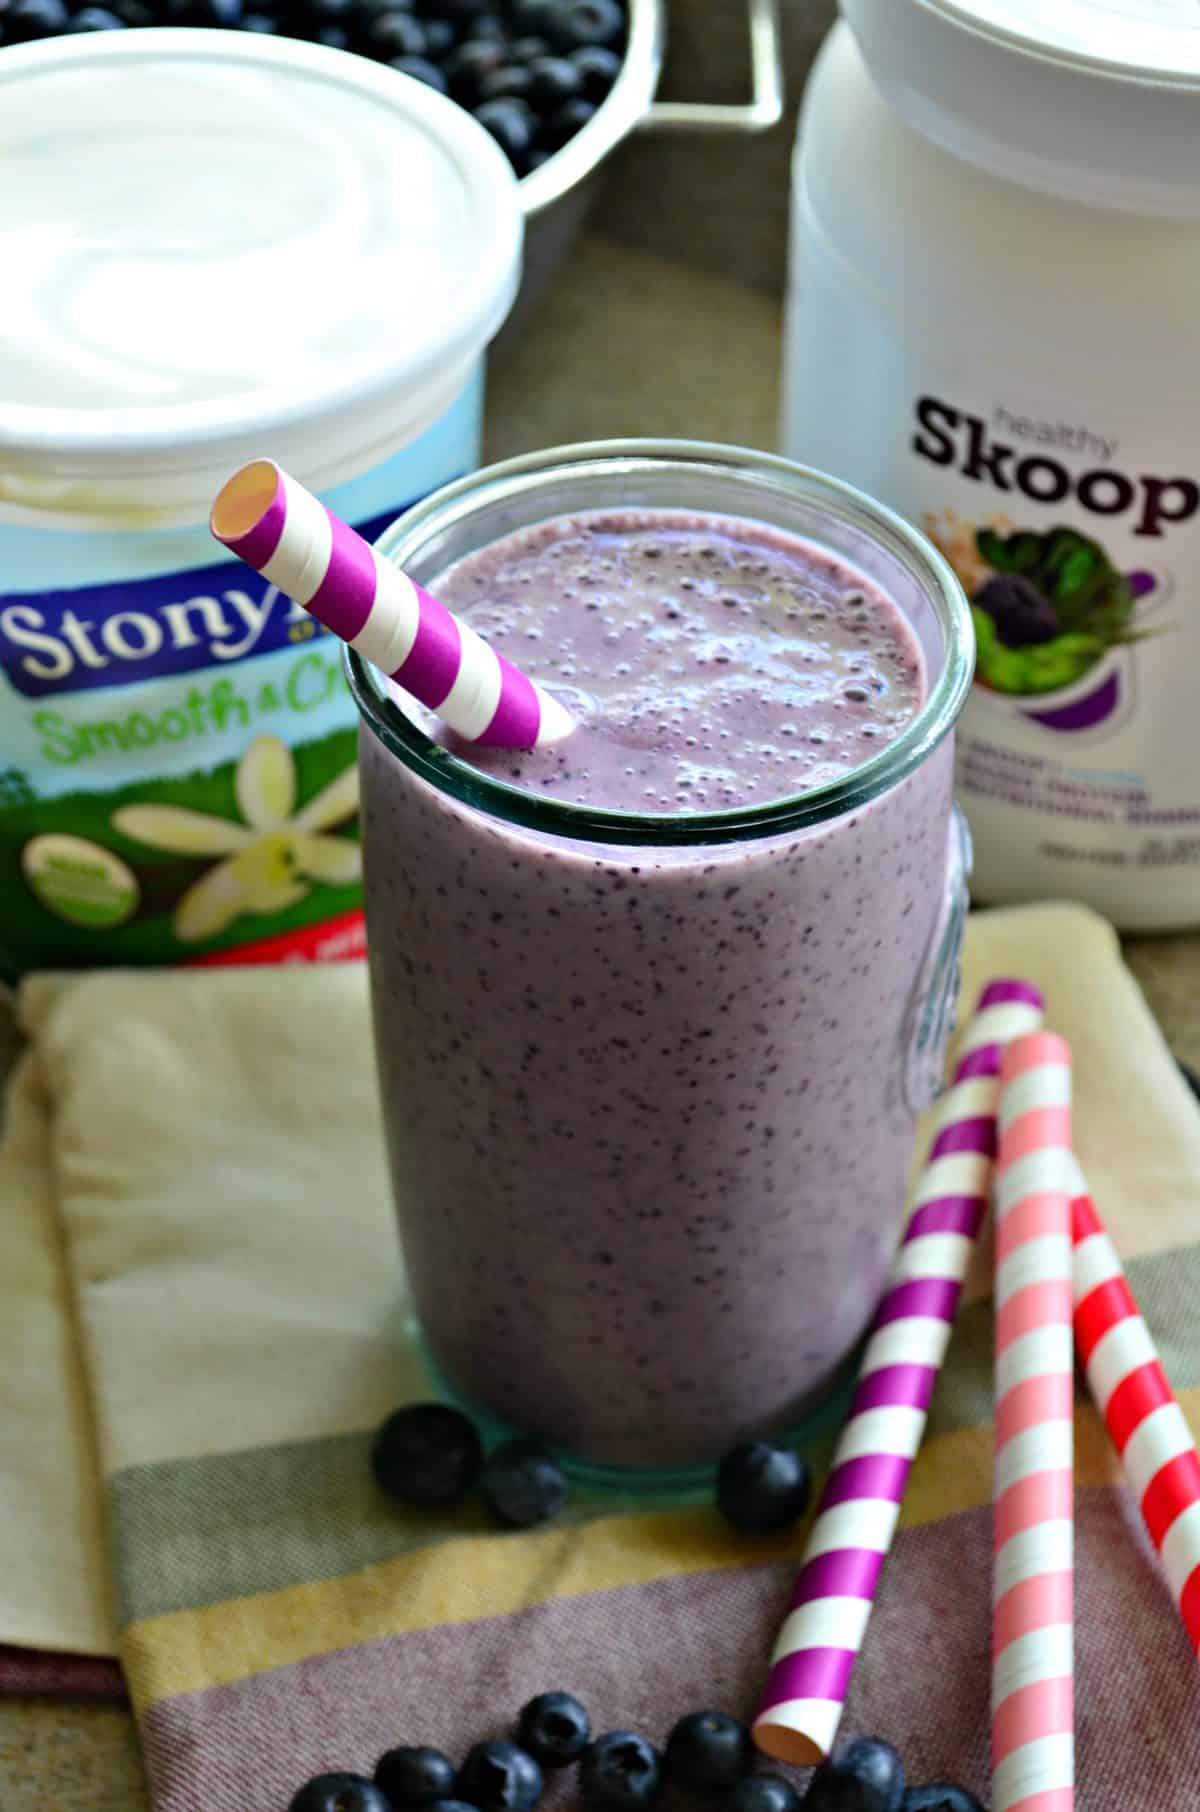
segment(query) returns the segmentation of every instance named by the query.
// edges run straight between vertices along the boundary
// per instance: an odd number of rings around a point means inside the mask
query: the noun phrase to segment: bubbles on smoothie
[[[821,551],[754,525],[699,518],[668,512],[630,510],[537,525],[453,568],[432,587],[491,641],[555,691],[582,722],[575,736],[587,736],[587,782],[574,762],[572,775],[546,750],[519,755],[522,776],[539,790],[607,806],[701,811],[794,794],[868,760],[910,720],[923,693],[921,655],[909,631],[871,585]],[[471,759],[488,768],[492,759],[481,751]]]

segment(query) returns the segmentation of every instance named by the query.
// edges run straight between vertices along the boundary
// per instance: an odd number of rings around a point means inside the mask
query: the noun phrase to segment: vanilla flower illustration
[[[217,936],[243,913],[278,913],[304,899],[314,881],[345,886],[361,878],[361,848],[354,840],[321,834],[358,811],[358,769],[352,763],[293,816],[296,791],[295,764],[289,747],[275,735],[261,734],[248,746],[237,767],[234,788],[243,823],[176,806],[148,804],[123,806],[112,815],[116,830],[152,847],[175,854],[224,857],[183,893],[175,912],[174,931],[187,944]]]

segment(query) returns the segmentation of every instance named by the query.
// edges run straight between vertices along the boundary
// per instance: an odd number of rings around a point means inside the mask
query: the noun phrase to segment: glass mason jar
[[[561,448],[501,464],[435,493],[384,533],[379,549],[425,586],[456,561],[525,526],[581,511],[660,508],[754,519],[830,551],[871,577],[904,613],[924,653],[928,694],[917,716],[892,743],[837,781],[762,805],[689,815],[602,810],[533,794],[457,760],[406,717],[381,674],[348,657],[359,710],[368,944],[380,1084],[401,1236],[423,1338],[455,1393],[594,1466],[669,1470],[709,1461],[739,1437],[798,1425],[833,1388],[871,1318],[897,1239],[916,1114],[939,1083],[966,902],[966,846],[952,803],[952,731],[969,682],[973,649],[969,613],[951,568],[913,528],[851,487],[767,454],[695,443],[632,441]]]

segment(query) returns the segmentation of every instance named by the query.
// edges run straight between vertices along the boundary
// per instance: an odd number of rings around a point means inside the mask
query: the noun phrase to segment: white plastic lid
[[[318,488],[365,469],[420,433],[451,401],[508,311],[519,280],[522,218],[513,171],[495,143],[466,113],[425,86],[355,56],[297,42],[216,31],[156,30],[68,37],[0,52],[0,496],[15,502],[83,482],[136,494],[138,480],[176,507],[216,463],[229,468],[266,449]]]
[[[1200,217],[1200,3],[1196,0],[842,0],[842,5],[876,83],[908,123],[954,154],[1039,189],[1103,207]]]

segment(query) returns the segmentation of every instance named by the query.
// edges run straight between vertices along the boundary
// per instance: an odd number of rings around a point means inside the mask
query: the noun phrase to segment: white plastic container
[[[493,141],[464,112],[420,84],[342,52],[246,34],[169,30],[76,36],[0,52],[0,975],[39,965],[320,958],[361,951],[354,710],[333,639],[213,542],[205,523],[214,492],[240,462],[268,453],[371,536],[414,500],[478,465],[484,349],[508,312],[520,276],[521,218],[512,171]]]
[[[1086,899],[1126,929],[1168,929],[1200,923],[1200,462],[1200,11],[1187,0],[844,0],[845,19],[830,34],[808,84],[794,166],[793,260],[787,324],[782,450],[852,481],[921,524],[953,562],[973,602],[980,647],[978,677],[958,733],[958,784],[975,839],[974,893],[987,903],[1054,895]]]

